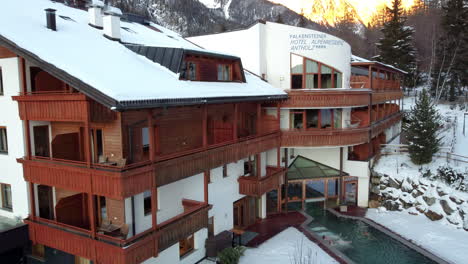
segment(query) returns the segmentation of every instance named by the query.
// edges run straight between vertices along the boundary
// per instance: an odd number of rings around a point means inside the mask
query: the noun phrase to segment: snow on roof
[[[126,101],[195,98],[261,96],[286,95],[283,91],[264,82],[254,75],[246,73],[246,83],[204,82],[179,81],[179,76],[166,68],[148,59],[133,52],[117,41],[111,41],[103,36],[103,31],[92,27],[88,25],[88,12],[72,8],[62,4],[45,0],[16,0],[14,1],[2,1],[0,12],[0,38],[4,38],[36,56],[41,60],[53,65],[118,102]],[[156,31],[142,24],[121,21],[121,42],[152,46],[177,48],[206,51],[181,37],[180,35],[158,25],[150,24],[162,32]],[[53,8],[57,10],[57,32],[47,29],[44,9]],[[72,20],[62,19],[58,16],[69,16]]]
[[[365,63],[378,64],[386,67],[391,68],[404,74],[408,74],[407,72],[393,66],[388,64],[385,64],[381,62],[375,61],[371,61],[355,55],[352,55],[351,62],[354,63]]]

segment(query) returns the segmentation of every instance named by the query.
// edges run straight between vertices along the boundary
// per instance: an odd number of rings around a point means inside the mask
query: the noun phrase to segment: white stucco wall
[[[6,126],[7,130],[8,154],[0,154],[0,166],[1,170],[0,177],[0,183],[11,184],[12,194],[13,211],[11,212],[0,209],[0,215],[12,218],[19,217],[24,218],[29,214],[28,199],[28,189],[25,180],[24,182],[22,165],[17,163],[16,159],[24,156],[25,152],[23,122],[20,120],[18,106],[17,102],[13,101],[11,97],[19,94],[21,87],[21,81],[19,67],[19,62],[18,58],[9,58],[5,59],[0,59],[0,67],[2,71],[3,81],[3,86],[4,94],[0,96],[0,126]]]

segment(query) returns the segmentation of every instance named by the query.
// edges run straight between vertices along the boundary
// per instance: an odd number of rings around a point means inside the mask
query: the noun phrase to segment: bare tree
[[[296,242],[296,245],[294,251],[290,257],[290,264],[319,264],[319,262],[317,252],[313,252],[312,248],[309,247],[305,248],[304,242],[304,238],[300,239],[302,240]]]

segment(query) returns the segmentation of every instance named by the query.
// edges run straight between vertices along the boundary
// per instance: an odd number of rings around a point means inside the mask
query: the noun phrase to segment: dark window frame
[[[3,78],[3,74],[1,66],[0,68],[0,96],[3,96],[4,95],[4,91]]]
[[[232,64],[222,63],[218,63],[217,66],[217,80],[220,82],[232,82],[233,80],[233,69]],[[227,79],[224,79],[225,75],[224,77],[225,72],[224,71],[225,67],[228,67],[228,71],[227,72],[228,76]],[[219,77],[220,71],[219,73],[220,68],[221,66],[222,73],[222,77],[224,78],[220,79]]]
[[[222,174],[223,172],[223,178],[224,178],[228,177],[227,166],[227,164],[224,164],[222,170],[223,168]]]
[[[336,78],[337,74],[341,74],[341,80],[343,80],[343,73],[331,66],[316,60],[311,59],[295,53],[290,53],[290,85],[291,89],[297,90],[302,89],[308,89],[306,83],[308,75],[314,75],[317,77],[318,87],[309,89],[338,89],[342,88],[342,83],[338,85],[336,82],[338,78]],[[322,87],[322,66],[326,66],[332,70],[330,74],[331,76],[331,88],[326,88]],[[292,60],[293,56],[297,56],[302,58],[303,60],[302,66],[303,68],[302,74],[298,73],[292,73]],[[306,70],[306,65],[308,60],[317,63],[318,69],[318,73],[308,73]],[[302,88],[293,88],[293,76],[302,76]]]
[[[12,189],[10,184],[8,184],[0,183],[1,203],[1,209],[11,212],[13,211],[12,193]],[[5,190],[8,188],[10,190]]]
[[[146,216],[151,215],[152,211],[152,192],[150,191],[145,191],[143,194],[144,215]],[[146,195],[150,194],[149,195],[149,196]]]
[[[4,126],[0,126],[0,154],[8,154],[8,143],[7,128]]]

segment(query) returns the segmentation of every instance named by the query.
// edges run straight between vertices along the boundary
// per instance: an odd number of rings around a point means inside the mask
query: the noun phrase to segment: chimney
[[[47,8],[49,9],[45,9],[46,13],[46,16],[47,28],[52,30],[54,31],[58,30],[56,28],[56,13],[55,15],[56,10],[55,9]]]
[[[120,41],[121,36],[120,31],[120,18],[122,15],[122,13],[120,9],[111,6],[107,6],[104,11],[103,25],[104,31],[104,36],[112,40],[119,41]]]
[[[103,29],[103,25],[102,8],[104,7],[104,3],[102,1],[98,0],[92,0],[88,10],[89,16],[89,25],[96,28],[101,29]]]

